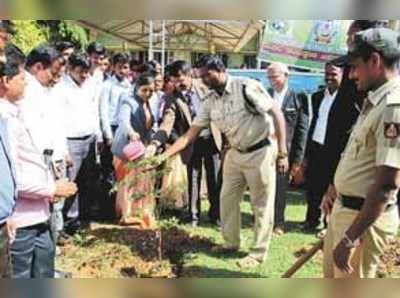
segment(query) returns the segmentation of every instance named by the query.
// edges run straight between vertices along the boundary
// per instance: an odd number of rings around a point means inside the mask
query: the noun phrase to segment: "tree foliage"
[[[86,30],[80,26],[72,22],[72,21],[65,20],[60,22],[59,26],[59,33],[63,40],[68,40],[81,47],[82,48],[86,48],[89,43],[89,38],[88,34]]]
[[[86,48],[89,42],[89,38],[88,33],[85,29],[70,20],[42,20],[37,22],[38,23],[49,28],[51,42],[55,43],[61,41],[69,41],[79,48]]]
[[[66,20],[13,20],[17,31],[15,35],[12,39],[12,42],[19,47],[26,53],[28,53],[39,44],[45,42],[55,43],[61,41],[69,41],[76,45],[79,48],[86,48],[89,42],[88,32],[83,28],[72,21]]]
[[[48,28],[40,26],[35,20],[13,20],[16,30],[16,34],[12,37],[12,42],[21,49],[24,53],[28,53],[35,47],[41,43],[49,41],[49,32]]]

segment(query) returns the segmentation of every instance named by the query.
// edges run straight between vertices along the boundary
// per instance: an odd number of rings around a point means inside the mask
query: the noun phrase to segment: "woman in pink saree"
[[[114,164],[118,185],[116,204],[116,209],[117,213],[120,217],[120,223],[126,225],[138,225],[144,228],[151,228],[155,223],[154,208],[155,210],[155,200],[153,192],[154,184],[154,175],[153,171],[148,171],[136,164],[143,159],[144,150],[144,146],[148,145],[155,128],[155,123],[149,100],[151,99],[154,91],[154,77],[150,74],[143,74],[136,82],[134,90],[124,95],[120,102],[121,102],[119,114],[120,118],[119,127],[116,133],[113,145],[113,152],[116,156],[114,159]]]

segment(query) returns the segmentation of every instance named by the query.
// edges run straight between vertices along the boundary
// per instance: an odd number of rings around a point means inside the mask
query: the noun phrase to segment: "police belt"
[[[361,210],[364,204],[365,200],[365,199],[360,197],[356,197],[340,195],[339,198],[340,201],[343,207],[354,210],[359,211]],[[395,204],[388,204],[385,209],[385,212],[388,212],[392,210],[397,205]]]
[[[243,154],[251,153],[254,152],[271,144],[271,142],[269,138],[266,138],[252,146],[251,146],[244,150],[243,149],[235,148],[234,149]]]

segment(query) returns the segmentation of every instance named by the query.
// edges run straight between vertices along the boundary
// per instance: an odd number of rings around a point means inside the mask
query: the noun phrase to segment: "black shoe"
[[[303,232],[310,233],[314,233],[318,232],[318,230],[319,224],[317,224],[305,223],[301,228]]]
[[[210,218],[209,221],[210,224],[214,226],[220,227],[221,225],[221,221],[218,219]]]
[[[198,227],[199,223],[199,219],[191,217],[192,216],[187,216],[182,219],[182,221],[183,223],[189,225],[193,227]]]
[[[82,221],[80,226],[79,229],[80,230],[85,230],[90,229],[91,225],[91,222],[88,220],[84,220],[86,221]]]

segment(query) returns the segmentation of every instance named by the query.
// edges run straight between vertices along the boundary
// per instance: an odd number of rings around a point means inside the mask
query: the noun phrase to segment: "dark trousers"
[[[206,174],[208,197],[210,204],[208,215],[211,220],[219,220],[220,209],[219,196],[220,188],[218,178],[221,163],[219,154],[214,141],[212,137],[208,138],[199,138],[194,145],[193,155],[191,160],[187,167],[188,173],[188,177],[189,209],[190,219],[193,221],[199,221],[201,213],[201,199],[200,195],[203,163],[206,171]]]
[[[11,246],[12,274],[12,278],[54,278],[55,249],[49,226],[47,223],[19,229],[18,228],[15,241]]]
[[[7,225],[3,224],[0,227],[0,278],[9,278],[10,276],[10,264],[9,245],[9,239],[8,239],[6,226]]]
[[[283,226],[285,222],[285,216],[286,202],[287,198],[286,197],[289,184],[289,178],[287,174],[283,175],[277,172],[276,185],[275,207],[274,218],[274,226]]]
[[[98,180],[97,196],[99,201],[99,220],[111,220],[116,218],[115,210],[115,202],[116,194],[110,192],[116,182],[115,177],[115,173],[113,165],[113,155],[111,151],[111,147],[105,144],[105,145],[101,154],[101,174]]]
[[[310,155],[311,157],[308,162],[306,173],[307,206],[306,223],[312,227],[316,227],[320,225],[322,218],[321,210],[320,206],[322,202],[323,195],[324,195],[329,185],[329,178],[326,171],[327,167],[326,161],[327,151],[326,147],[315,142],[311,143]]]
[[[90,221],[90,216],[91,208],[96,202],[93,196],[95,186],[94,181],[96,181],[95,177],[96,169],[96,139],[94,135],[84,140],[74,140],[68,139],[68,146],[69,152],[73,161],[73,166],[69,171],[68,175],[70,180],[75,182],[78,187],[78,193],[65,201],[63,212],[65,220],[65,228],[68,233],[73,233],[80,225],[80,221]]]

